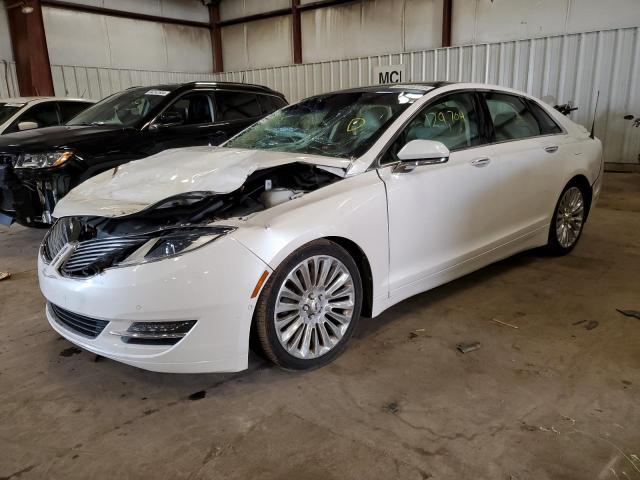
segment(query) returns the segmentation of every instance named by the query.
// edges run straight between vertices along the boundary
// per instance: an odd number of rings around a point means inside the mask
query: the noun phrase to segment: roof
[[[377,92],[384,91],[391,94],[393,91],[402,90],[404,91],[409,90],[427,92],[442,87],[454,84],[455,82],[434,81],[436,82],[409,82],[403,83],[381,84],[351,88],[329,92],[317,96],[320,96],[329,94],[342,93],[373,92]]]
[[[232,88],[236,90],[244,90],[256,92],[261,92],[279,96],[283,96],[283,94],[266,86],[248,83],[232,82],[208,81],[196,81],[179,84],[167,84],[143,86],[143,85],[131,87],[129,88],[143,88],[164,90],[173,91],[184,88],[202,87],[217,88]]]
[[[42,96],[38,97],[34,96],[32,97],[16,97],[0,98],[0,103],[26,103],[38,101],[78,101],[89,102],[94,103],[94,100],[79,98],[64,97],[46,96]]]

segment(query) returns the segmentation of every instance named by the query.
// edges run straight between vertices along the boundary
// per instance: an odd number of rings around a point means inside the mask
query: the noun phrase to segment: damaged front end
[[[253,171],[240,187],[228,193],[215,193],[208,191],[193,191],[171,196],[134,213],[115,217],[95,216],[66,216],[57,221],[47,234],[40,249],[44,262],[55,264],[63,276],[79,278],[90,277],[110,268],[136,265],[180,255],[201,247],[233,231],[236,228],[219,223],[229,219],[241,219],[300,197],[344,178],[316,165],[301,163],[291,163]]]
[[[50,166],[46,164],[41,169],[38,165],[28,163],[36,155],[0,153],[0,224],[10,224],[16,221],[27,226],[47,225],[53,223],[52,213],[56,204],[75,184],[74,179],[79,177],[81,173],[78,163],[71,152],[56,152]],[[44,153],[45,161],[50,159]]]

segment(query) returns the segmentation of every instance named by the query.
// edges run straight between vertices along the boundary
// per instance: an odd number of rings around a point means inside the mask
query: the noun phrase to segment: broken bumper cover
[[[263,272],[270,269],[252,253],[232,238],[224,237],[200,249],[172,258],[129,267],[112,268],[90,278],[78,279],[63,277],[56,267],[60,259],[55,259],[47,265],[40,254],[38,261],[40,288],[50,304],[69,312],[108,323],[94,339],[67,326],[57,318],[51,305],[47,306],[46,315],[52,327],[66,339],[98,355],[151,371],[182,373],[211,372],[236,372],[247,368],[250,326],[256,299],[250,298],[257,281]],[[175,344],[148,344],[130,343],[122,336],[134,323],[193,322],[193,327]]]
[[[59,169],[54,172],[33,170],[17,171],[10,165],[0,165],[0,213],[24,224],[31,224],[36,222],[45,223],[51,223],[51,213],[56,202],[71,189],[71,175],[68,169]]]

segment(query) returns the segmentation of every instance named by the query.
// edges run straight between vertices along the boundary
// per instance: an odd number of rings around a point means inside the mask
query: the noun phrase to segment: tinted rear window
[[[262,115],[262,111],[256,95],[251,93],[224,91],[220,91],[216,93],[216,101],[218,109],[218,118],[222,120],[238,120],[254,118]]]

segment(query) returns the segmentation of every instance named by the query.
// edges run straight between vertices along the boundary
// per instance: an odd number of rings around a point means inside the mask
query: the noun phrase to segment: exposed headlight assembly
[[[155,261],[183,254],[199,248],[234,230],[234,227],[219,227],[198,227],[173,229],[158,233],[158,236],[149,239],[122,261],[116,265],[123,266],[133,265]]]
[[[62,165],[75,154],[71,151],[65,150],[63,151],[56,151],[40,153],[25,153],[18,155],[14,168],[33,169],[56,167]]]

